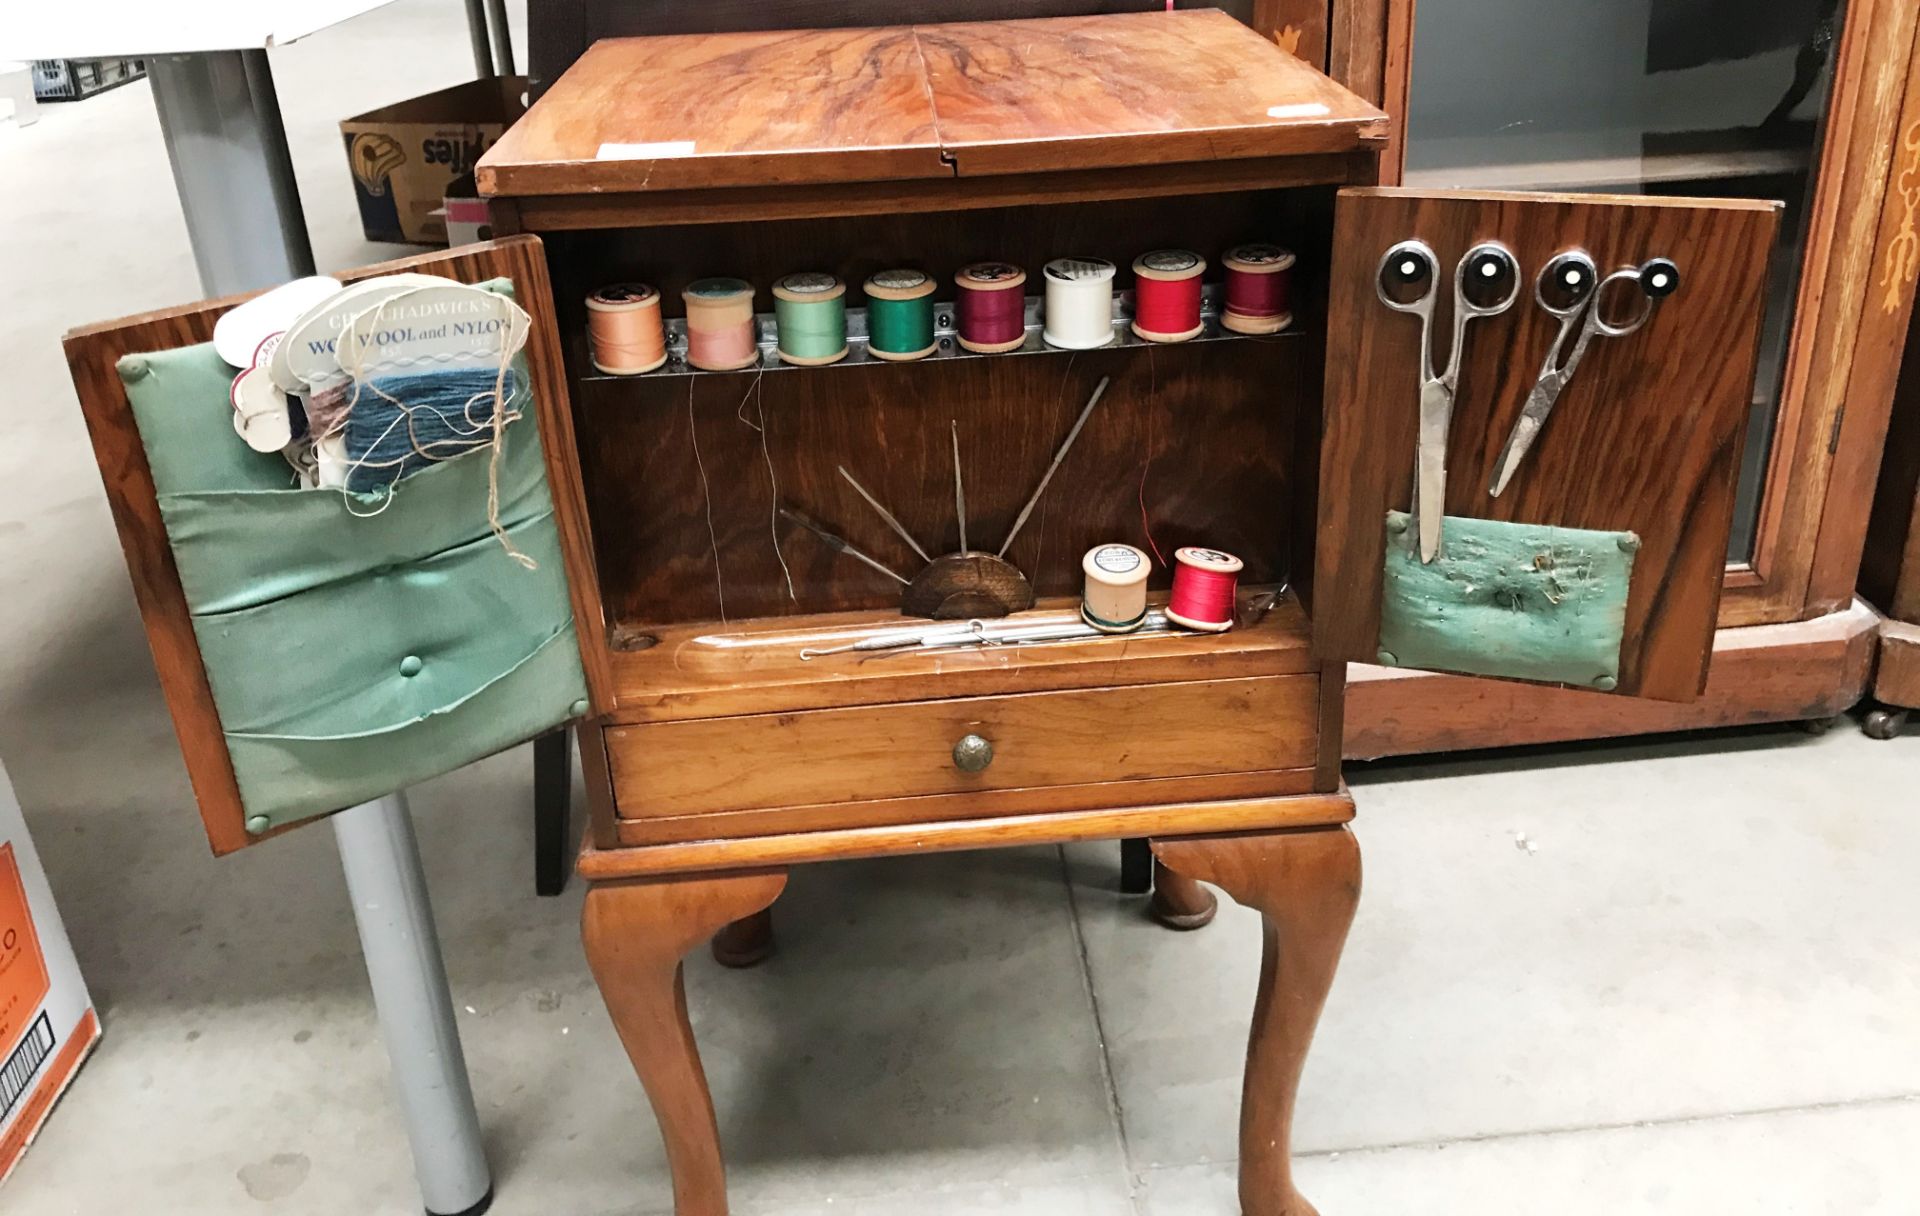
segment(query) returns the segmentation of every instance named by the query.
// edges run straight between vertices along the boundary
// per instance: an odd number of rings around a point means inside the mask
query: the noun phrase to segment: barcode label
[[[55,1037],[47,1014],[43,1011],[29,1029],[25,1037],[0,1068],[0,1122],[4,1122],[16,1104],[30,1088],[29,1084],[52,1052]]]

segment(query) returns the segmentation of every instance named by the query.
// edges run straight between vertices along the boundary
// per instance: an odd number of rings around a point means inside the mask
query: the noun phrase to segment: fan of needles
[[[912,579],[905,577],[801,512],[782,506],[781,516],[813,533],[832,549],[884,573],[904,585],[901,607],[903,615],[936,619],[995,618],[1031,607],[1035,596],[1028,578],[1004,556],[1029,518],[1111,380],[1102,377],[996,552],[973,551],[968,544],[967,514],[961,469],[957,420],[952,425],[955,506],[959,529],[959,551],[933,558],[885,506],[842,465],[837,471],[901,539],[927,563]]]

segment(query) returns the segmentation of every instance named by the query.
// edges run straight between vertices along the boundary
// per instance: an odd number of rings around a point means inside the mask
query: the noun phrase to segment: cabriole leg
[[[1250,1035],[1240,1123],[1240,1197],[1243,1216],[1317,1216],[1316,1210],[1295,1188],[1291,1173],[1291,1128],[1299,1080],[1315,1027],[1329,991],[1361,890],[1358,843],[1344,826],[1308,830],[1153,840],[1157,859],[1186,877],[1215,884],[1241,904],[1261,912],[1264,923],[1263,958]]]

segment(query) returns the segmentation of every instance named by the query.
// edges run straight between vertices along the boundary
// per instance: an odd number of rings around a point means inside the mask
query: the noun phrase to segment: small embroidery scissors
[[[1566,384],[1571,380],[1594,334],[1615,338],[1633,334],[1647,322],[1656,302],[1679,288],[1679,269],[1668,259],[1655,258],[1638,267],[1623,268],[1601,278],[1591,257],[1581,249],[1562,251],[1544,265],[1536,282],[1535,297],[1541,308],[1561,322],[1536,381],[1496,463],[1488,493],[1496,498],[1503,492],[1545,424]],[[1602,296],[1615,283],[1631,283],[1639,287],[1639,305],[1625,321],[1617,324],[1604,319]],[[1561,354],[1577,330],[1570,353]]]
[[[1445,503],[1447,445],[1456,388],[1461,368],[1466,324],[1474,318],[1499,315],[1510,308],[1519,291],[1519,270],[1514,254],[1502,243],[1490,240],[1472,246],[1455,266],[1450,354],[1443,370],[1433,369],[1433,311],[1438,294],[1439,260],[1430,246],[1415,238],[1390,246],[1380,261],[1376,281],[1377,295],[1390,308],[1417,316],[1421,319],[1419,416],[1412,534],[1422,563],[1430,563],[1439,552]]]

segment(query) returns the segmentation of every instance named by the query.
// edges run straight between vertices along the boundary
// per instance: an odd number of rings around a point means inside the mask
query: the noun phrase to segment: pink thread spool
[[[1023,270],[1004,262],[981,262],[962,268],[956,275],[958,340],[965,349],[978,353],[1001,353],[1017,349],[1025,343],[1025,300],[1022,288],[1027,278]]]
[[[1171,595],[1165,611],[1167,618],[1188,629],[1207,632],[1225,632],[1233,626],[1238,577],[1243,567],[1242,561],[1230,554],[1208,548],[1189,546],[1176,550],[1176,565]]]
[[[644,374],[661,366],[667,359],[658,290],[645,283],[625,283],[601,287],[586,298],[592,364],[601,372],[616,375]]]
[[[753,308],[753,288],[741,279],[721,277],[696,280],[684,290],[688,341],[688,362],[696,368],[715,371],[736,370],[751,366],[759,361],[758,330]]]
[[[1273,334],[1291,324],[1290,300],[1291,274],[1295,259],[1291,252],[1273,244],[1253,243],[1238,246],[1228,251],[1222,258],[1225,275],[1225,304],[1221,316],[1221,325],[1230,331],[1252,335]]]

